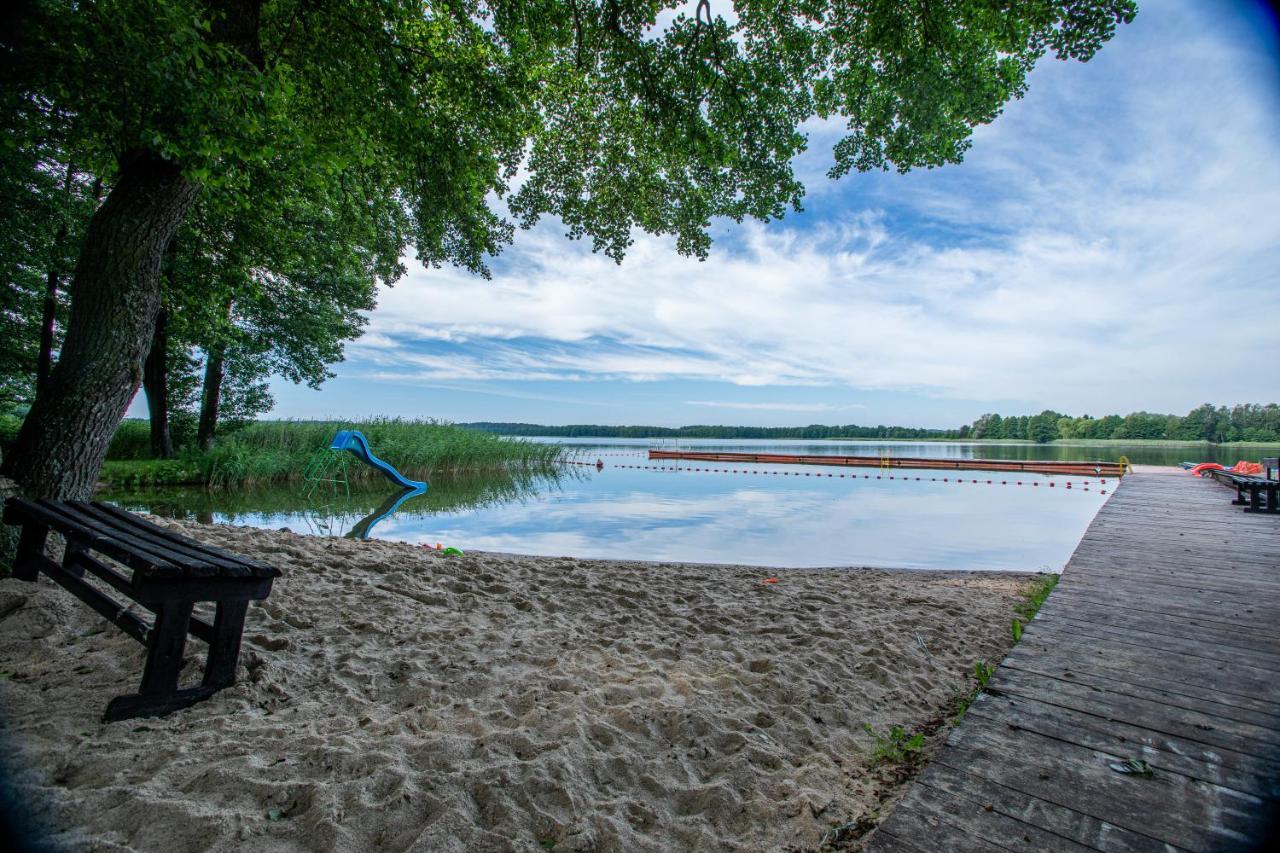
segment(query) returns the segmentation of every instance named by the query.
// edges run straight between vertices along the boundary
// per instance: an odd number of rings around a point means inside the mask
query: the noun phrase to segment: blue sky
[[[796,165],[809,190],[804,212],[776,223],[718,226],[710,260],[680,258],[670,240],[640,236],[621,267],[565,237],[553,220],[521,234],[495,265],[492,282],[411,264],[409,275],[382,293],[365,332],[321,391],[273,382],[277,417],[359,417],[377,415],[555,423],[739,424],[882,423],[943,427],[964,424],[985,411],[1029,412],[1051,407],[1077,414],[1138,410],[1185,412],[1197,404],[1276,400],[1280,315],[1280,75],[1275,26],[1259,3],[1141,0],[1139,16],[1086,65],[1045,59],[1032,76],[1029,94],[977,134],[964,164],[915,173],[854,175],[834,183],[823,177],[840,125],[816,122],[809,128],[811,150]]]

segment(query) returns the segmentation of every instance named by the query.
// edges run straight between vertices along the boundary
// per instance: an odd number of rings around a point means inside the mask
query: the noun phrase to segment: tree
[[[1027,424],[1025,438],[1038,443],[1050,443],[1059,437],[1059,422],[1063,415],[1051,410],[1044,410],[1040,414],[1027,418]]]
[[[527,227],[549,213],[610,257],[621,258],[635,229],[674,236],[679,251],[705,256],[712,219],[774,218],[799,205],[803,192],[790,163],[806,144],[798,126],[810,116],[844,116],[849,133],[836,145],[833,176],[871,169],[933,167],[961,159],[974,126],[993,121],[1006,101],[1025,92],[1027,73],[1044,54],[1087,60],[1135,10],[1133,0],[1053,0],[997,5],[978,0],[918,4],[742,1],[732,24],[703,1],[660,32],[653,28],[662,4],[646,0],[422,3],[406,0],[47,0],[23,4],[3,47],[6,122],[52,110],[73,117],[82,144],[115,154],[116,180],[88,227],[76,269],[66,341],[46,390],[38,395],[4,468],[27,492],[56,497],[83,496],[91,489],[112,431],[137,387],[161,305],[160,269],[164,251],[202,189],[221,188],[253,206],[253,189],[243,178],[265,168],[291,173],[299,185],[338,172],[374,197],[398,199],[420,260],[485,272],[485,259],[512,239],[498,199]]]
[[[7,409],[31,404],[38,386],[47,380],[54,352],[58,349],[67,312],[65,285],[76,260],[76,252],[101,190],[83,159],[78,164],[71,162],[65,146],[68,130],[63,121],[42,118],[14,123],[0,140],[0,195],[6,202],[0,206],[0,273],[4,300],[0,309],[0,405]]]
[[[358,336],[366,321],[362,313],[373,309],[377,281],[393,279],[401,272],[397,231],[386,226],[398,215],[395,198],[365,199],[334,178],[299,187],[290,184],[288,175],[261,174],[253,180],[258,204],[246,209],[215,192],[203,196],[179,235],[172,276],[166,279],[166,303],[180,305],[176,339],[200,356],[175,359],[175,372],[183,374],[202,361],[197,441],[202,450],[210,447],[223,414],[243,420],[269,408],[272,402],[264,381],[272,373],[316,388],[332,374],[328,366],[343,358],[343,342]]]

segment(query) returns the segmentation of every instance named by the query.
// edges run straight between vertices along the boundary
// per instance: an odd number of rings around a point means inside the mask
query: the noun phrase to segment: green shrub
[[[869,724],[864,724],[864,729],[874,740],[872,759],[878,763],[899,763],[910,759],[921,750],[924,744],[924,733],[919,732],[909,735],[902,726],[894,725],[884,734],[877,733]]]
[[[150,426],[148,421],[143,419],[125,419],[119,425],[109,444],[106,458],[110,460],[140,460],[150,458]]]
[[[180,458],[164,460],[154,459],[122,459],[106,461],[99,475],[99,483],[110,489],[135,489],[166,485],[185,485],[205,484],[208,479],[207,462],[198,456],[188,455]]]

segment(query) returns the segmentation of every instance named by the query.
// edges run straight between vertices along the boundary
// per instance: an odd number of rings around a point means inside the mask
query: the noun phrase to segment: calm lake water
[[[393,514],[377,520],[398,495],[393,489],[308,495],[301,484],[284,489],[208,493],[198,489],[102,496],[126,507],[176,517],[332,535],[367,529],[373,538],[530,554],[802,567],[869,566],[933,569],[1060,570],[1116,483],[1078,477],[1004,473],[919,471],[647,461],[648,447],[674,448],[677,443],[646,440],[547,439],[565,445],[573,458],[587,464],[558,466],[554,472],[511,479],[494,476],[435,480],[427,493],[407,500]],[[1137,464],[1166,464],[1209,456],[1205,448],[1085,447],[908,442],[680,440],[683,449],[847,455],[937,456],[966,458],[1115,460],[1121,453]],[[1253,449],[1215,448],[1223,462],[1272,454]]]

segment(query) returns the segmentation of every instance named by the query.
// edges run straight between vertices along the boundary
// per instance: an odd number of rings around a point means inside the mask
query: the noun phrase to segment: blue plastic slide
[[[396,468],[375,456],[370,449],[367,439],[361,432],[353,430],[342,430],[337,433],[330,446],[331,451],[350,451],[356,458],[382,472],[389,480],[403,488],[410,489],[424,490],[428,487],[426,483],[409,479],[403,476]]]

